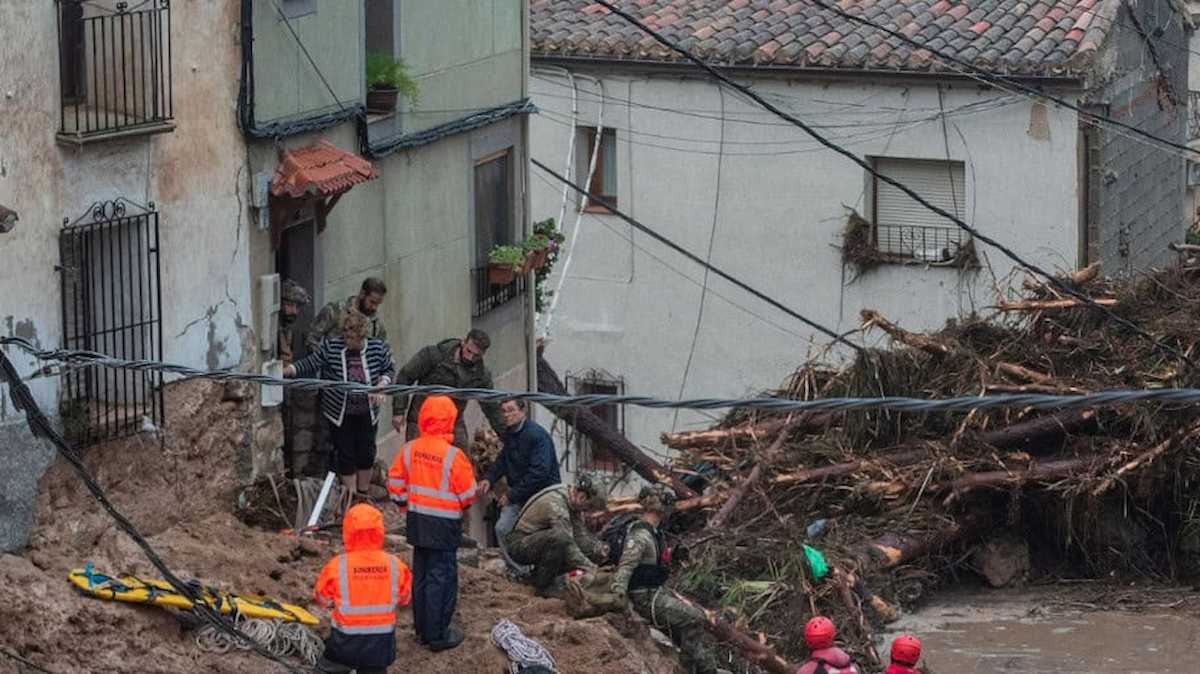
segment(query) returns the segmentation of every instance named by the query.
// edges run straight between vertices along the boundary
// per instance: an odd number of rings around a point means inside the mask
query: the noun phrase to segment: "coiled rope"
[[[491,640],[498,647],[505,651],[511,662],[509,670],[511,674],[518,674],[523,668],[538,666],[557,672],[554,658],[542,645],[526,636],[518,626],[506,619],[502,619],[493,628],[491,634]]]
[[[273,655],[279,658],[293,656],[310,665],[315,665],[323,650],[323,644],[319,637],[303,624],[278,620],[239,617],[234,622],[244,634],[267,649]],[[211,625],[205,625],[197,630],[195,637],[197,647],[202,651],[218,654],[226,654],[233,650],[251,650],[252,643],[219,630]]]

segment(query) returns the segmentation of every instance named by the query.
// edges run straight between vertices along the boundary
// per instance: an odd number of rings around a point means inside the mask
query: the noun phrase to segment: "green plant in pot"
[[[404,96],[411,106],[416,104],[418,96],[417,84],[410,76],[406,67],[402,62],[383,52],[368,52],[366,56],[366,74],[367,96],[366,105],[369,110],[379,112],[391,112],[395,110],[399,97]]]
[[[545,266],[550,249],[551,241],[548,237],[542,234],[535,234],[525,241],[523,245],[529,257],[530,265],[535,270],[540,269]]]
[[[496,245],[489,252],[489,282],[494,285],[506,285],[514,281],[516,274],[523,271],[527,256],[525,248],[520,245]]]

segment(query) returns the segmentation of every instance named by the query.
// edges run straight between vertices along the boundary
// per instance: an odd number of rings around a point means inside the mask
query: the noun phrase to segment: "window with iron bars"
[[[132,6],[128,1],[104,0],[57,0],[60,84],[60,113],[59,142],[76,145],[117,137],[173,131],[171,28],[170,0],[148,0]]]
[[[592,472],[615,473],[621,469],[623,463],[607,448],[602,446],[580,433],[572,431],[568,439],[568,445],[572,450],[564,463],[564,469],[570,472]],[[601,394],[606,395],[623,395],[625,391],[625,383],[623,379],[599,370],[589,370],[579,374],[567,374],[565,382],[567,389],[577,395]],[[589,408],[589,410],[619,433],[624,433],[625,425],[624,405],[609,404]]]
[[[896,187],[872,175],[872,240],[875,248],[881,255],[881,260],[899,263],[949,263],[959,258],[967,241],[960,229],[916,201]],[[927,201],[959,217],[965,212],[965,163],[956,161],[888,158],[873,158],[876,171],[910,188]]]
[[[513,192],[514,178],[513,152],[510,148],[477,161],[474,168],[474,211],[475,263],[471,271],[473,310],[472,316],[477,318],[521,296],[526,287],[525,273],[518,273],[513,280],[503,283],[493,283],[489,276],[489,253],[494,246],[512,245],[517,242],[514,212],[515,200]]]

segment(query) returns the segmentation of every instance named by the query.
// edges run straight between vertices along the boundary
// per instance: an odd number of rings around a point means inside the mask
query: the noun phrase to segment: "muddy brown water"
[[[931,674],[963,673],[992,674],[1194,674],[1200,671],[1195,655],[1200,646],[1200,616],[1161,605],[1137,612],[1109,609],[1057,599],[1044,592],[978,590],[940,596],[936,602],[902,618],[880,639],[879,652],[885,658],[892,637],[905,632],[919,636],[923,643],[923,660]]]

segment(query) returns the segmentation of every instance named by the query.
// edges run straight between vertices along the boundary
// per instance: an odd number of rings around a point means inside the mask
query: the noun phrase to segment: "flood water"
[[[1183,603],[1185,592],[1181,590],[1176,601],[1161,602],[1139,611],[1109,609],[1096,605],[1059,598],[1052,592],[979,590],[939,595],[936,601],[890,626],[877,648],[884,659],[892,637],[903,632],[917,635],[923,641],[923,659],[931,674],[954,674],[966,672],[984,674],[1196,674],[1200,669],[1196,656],[1200,646],[1200,617],[1174,607]]]

